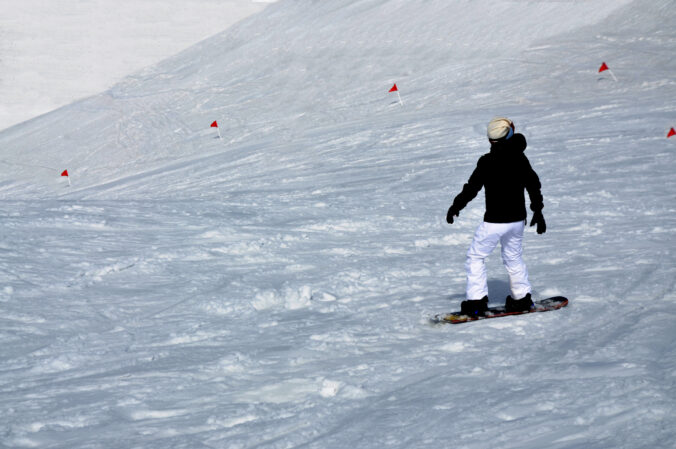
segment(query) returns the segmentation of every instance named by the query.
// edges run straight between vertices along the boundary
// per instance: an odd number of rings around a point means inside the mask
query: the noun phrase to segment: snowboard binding
[[[484,296],[481,300],[468,300],[462,301],[461,306],[461,314],[473,317],[474,316],[484,316],[488,308],[488,297]]]
[[[513,299],[511,296],[507,296],[505,303],[505,311],[509,313],[518,312],[523,312],[530,311],[534,306],[530,292],[525,297],[518,300]]]

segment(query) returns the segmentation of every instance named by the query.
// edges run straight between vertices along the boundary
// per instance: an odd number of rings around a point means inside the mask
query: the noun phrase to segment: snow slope
[[[676,216],[673,141],[664,137],[676,119],[673,2],[665,0],[636,1],[376,0],[318,2],[280,1],[235,27],[126,80],[110,90],[0,133],[0,417],[0,444],[7,447],[90,448],[158,447],[461,448],[668,448],[676,438],[676,355],[673,345]],[[452,326],[430,326],[427,316],[458,308],[464,289],[464,253],[483,212],[483,200],[477,197],[451,227],[444,220],[446,210],[486,148],[485,125],[494,115],[509,115],[529,140],[528,157],[542,180],[548,233],[525,235],[525,256],[537,297],[565,294],[572,304],[561,311]],[[498,253],[489,262],[491,301],[500,303],[509,291]],[[596,71],[603,60],[609,64],[619,81]],[[386,91],[397,82],[405,105]],[[218,119],[223,140],[208,124]],[[73,186],[58,174],[68,168]]]
[[[0,0],[0,99],[0,130],[109,88],[130,73],[157,62],[225,29],[230,25],[262,9],[264,3],[253,0],[145,0],[141,2],[133,0],[97,0],[93,1],[63,0],[49,2],[42,0]]]

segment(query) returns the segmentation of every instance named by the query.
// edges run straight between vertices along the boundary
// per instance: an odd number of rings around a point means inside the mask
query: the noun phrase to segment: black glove
[[[535,225],[537,225],[536,230],[537,234],[544,234],[546,231],[546,223],[541,211],[534,211],[532,219],[530,225],[531,227]]]
[[[448,211],[446,219],[448,224],[453,224],[454,220],[453,216],[454,217],[460,216],[459,215],[459,210],[458,210],[453,206],[451,206]]]

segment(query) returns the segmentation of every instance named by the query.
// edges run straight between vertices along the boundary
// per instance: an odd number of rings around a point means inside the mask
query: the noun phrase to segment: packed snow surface
[[[490,0],[375,0],[323,2],[298,0],[277,2],[238,25],[97,95],[0,133],[0,447],[79,448],[671,448],[676,440],[676,255],[676,141],[665,136],[676,123],[676,33],[672,0],[522,1]],[[548,232],[540,237],[530,227],[523,242],[535,297],[568,296],[571,305],[559,311],[453,325],[430,326],[429,316],[458,309],[464,293],[464,254],[484,211],[481,193],[450,227],[444,213],[488,146],[484,126],[496,114],[511,117],[530,143],[526,153],[542,181]],[[491,303],[500,304],[508,293],[507,277],[497,252],[488,262]],[[387,91],[396,81],[403,101]],[[597,69],[606,61],[616,78]],[[59,174],[68,168],[71,184]]]

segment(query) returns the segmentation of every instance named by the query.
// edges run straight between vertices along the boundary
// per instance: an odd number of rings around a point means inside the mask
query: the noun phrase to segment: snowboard
[[[497,318],[501,317],[556,310],[567,306],[569,302],[567,298],[561,296],[557,296],[533,302],[535,306],[530,311],[512,312],[507,312],[504,306],[489,307],[484,316],[470,316],[461,314],[459,311],[445,314],[437,314],[429,320],[434,324],[447,323],[456,324],[487,319]]]

